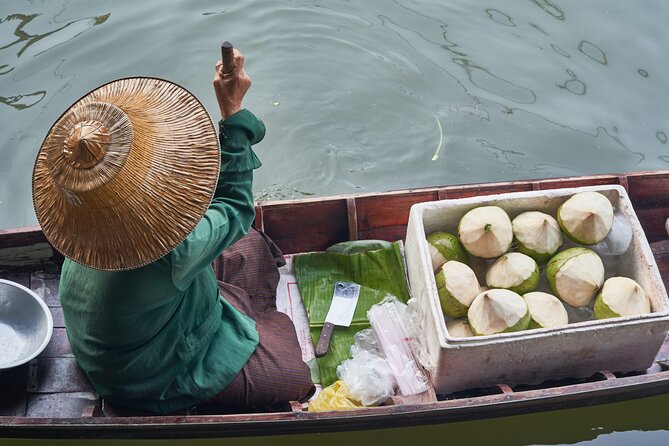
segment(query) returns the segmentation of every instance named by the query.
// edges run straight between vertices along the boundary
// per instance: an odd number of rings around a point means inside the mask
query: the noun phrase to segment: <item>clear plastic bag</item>
[[[435,373],[437,366],[433,357],[428,353],[427,340],[424,327],[428,326],[427,318],[429,317],[414,297],[408,301],[405,316],[405,326],[409,334],[409,344],[416,360],[428,373]]]
[[[351,348],[351,359],[344,360],[337,368],[337,376],[348,385],[351,397],[359,401],[365,406],[375,406],[384,402],[391,396],[395,394],[396,382],[394,375],[388,363],[380,354],[378,345],[371,329],[360,331],[355,337],[356,341]]]
[[[394,296],[389,295],[369,310],[368,315],[372,328],[358,332],[355,336],[355,342],[350,351],[352,357],[344,361],[337,367],[337,376],[348,386],[351,398],[361,402],[365,406],[372,406],[382,404],[390,397],[396,394],[398,389],[402,395],[412,395],[424,392],[429,389],[428,379],[414,353],[414,348],[422,355],[427,356],[424,339],[420,329],[420,314],[400,301]]]
[[[357,332],[354,336],[354,344],[352,345],[350,350],[351,356],[355,356],[359,351],[364,350],[374,354],[378,356],[382,356],[382,353],[378,344],[378,341],[374,332],[372,328],[367,329]]]
[[[335,244],[327,248],[326,251],[330,253],[345,254],[349,255],[381,249],[388,249],[392,247],[392,243],[384,240],[357,240],[355,241],[348,241]]]
[[[633,229],[630,223],[624,214],[618,210],[615,211],[611,229],[606,237],[598,243],[592,246],[592,249],[597,252],[600,256],[619,256],[627,252],[631,243],[633,235]]]
[[[417,361],[412,350],[413,338],[418,332],[412,321],[412,313],[407,306],[394,296],[389,295],[381,302],[371,307],[367,314],[384,356],[396,378],[401,395],[412,395],[422,393],[429,389],[428,379]]]

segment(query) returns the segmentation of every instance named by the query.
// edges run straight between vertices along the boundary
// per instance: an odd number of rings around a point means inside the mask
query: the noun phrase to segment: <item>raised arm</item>
[[[235,49],[235,68],[231,74],[222,74],[220,60],[217,64],[213,83],[222,119],[219,123],[219,134],[221,142],[221,171],[212,203],[200,222],[188,236],[172,253],[172,279],[179,288],[184,288],[226,248],[246,234],[254,218],[254,211],[252,189],[253,169],[260,167],[260,162],[250,147],[264,138],[265,130],[263,123],[248,111],[242,108],[242,99],[252,83],[243,68],[244,57]]]

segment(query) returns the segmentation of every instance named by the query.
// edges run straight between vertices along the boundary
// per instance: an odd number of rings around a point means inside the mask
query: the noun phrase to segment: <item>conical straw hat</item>
[[[38,220],[46,237],[54,247],[67,257],[89,267],[105,270],[125,270],[140,267],[160,258],[176,247],[193,229],[205,212],[212,199],[220,170],[220,148],[217,134],[212,121],[204,107],[190,92],[171,82],[153,78],[125,78],[103,85],[77,101],[57,120],[48,133],[38,154],[33,173],[33,201]]]

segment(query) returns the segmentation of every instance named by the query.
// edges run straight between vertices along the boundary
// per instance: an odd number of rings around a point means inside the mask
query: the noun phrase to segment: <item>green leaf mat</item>
[[[341,362],[349,357],[350,348],[354,341],[355,333],[370,326],[367,316],[367,312],[371,306],[379,302],[388,294],[394,295],[404,302],[410,299],[406,281],[401,242],[394,242],[390,248],[349,255],[323,252],[312,253],[295,256],[294,261],[295,271],[302,299],[309,317],[311,336],[315,346],[319,336],[332,299],[335,281],[355,282],[361,285],[361,291],[351,326],[347,327],[335,326],[327,356],[317,359],[322,383],[324,388],[337,380],[336,369]]]

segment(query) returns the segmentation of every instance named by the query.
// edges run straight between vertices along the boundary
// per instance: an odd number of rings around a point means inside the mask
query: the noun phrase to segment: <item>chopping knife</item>
[[[360,290],[360,285],[355,283],[338,281],[335,284],[332,300],[320,335],[316,347],[315,356],[318,358],[325,356],[328,352],[330,341],[335,325],[347,327],[350,326],[358,301]]]

